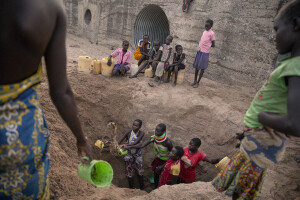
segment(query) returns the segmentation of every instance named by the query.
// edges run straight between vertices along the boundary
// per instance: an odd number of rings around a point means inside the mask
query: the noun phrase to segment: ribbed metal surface
[[[148,6],[142,9],[138,15],[135,22],[134,29],[134,40],[136,47],[139,40],[142,39],[143,35],[147,34],[150,36],[150,40],[152,44],[154,40],[158,39],[161,43],[161,44],[165,43],[166,38],[170,33],[169,27],[169,23],[167,17],[164,12],[159,6],[155,5],[148,5]]]

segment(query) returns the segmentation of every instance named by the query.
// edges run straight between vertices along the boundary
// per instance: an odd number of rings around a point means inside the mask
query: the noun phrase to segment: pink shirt
[[[212,41],[216,40],[215,39],[215,35],[211,28],[210,30],[207,31],[205,30],[202,35],[201,39],[199,43],[199,51],[203,52],[204,53],[208,53],[210,52],[210,48],[212,44]]]
[[[128,51],[124,54],[123,53],[123,48],[118,48],[118,49],[114,51],[111,55],[111,56],[115,58],[117,55],[118,57],[117,64],[122,64],[126,62],[127,62],[129,66],[131,62],[131,60],[132,54],[130,50],[126,50]]]

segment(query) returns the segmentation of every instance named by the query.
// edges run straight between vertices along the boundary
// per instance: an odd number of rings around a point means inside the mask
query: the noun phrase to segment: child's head
[[[126,40],[124,40],[122,44],[123,50],[127,50],[129,46],[129,42]]]
[[[201,140],[198,138],[195,138],[191,139],[191,140],[188,146],[190,152],[194,153],[197,152],[197,151],[201,145]]]
[[[175,148],[174,146],[169,154],[169,158],[175,161],[179,159],[183,156],[184,152],[183,148],[179,146],[175,146]]]
[[[163,135],[166,131],[166,125],[162,123],[160,124],[158,124],[155,130],[155,136],[159,136],[158,137]]]
[[[207,20],[206,20],[205,24],[205,28],[207,31],[211,29],[213,25],[213,20],[209,19]]]
[[[145,34],[143,37],[143,41],[144,43],[148,43],[149,39],[149,35]]]
[[[173,38],[174,37],[170,35],[168,36],[167,36],[166,40],[166,44],[169,45],[172,43]]]
[[[155,40],[153,44],[154,49],[157,50],[159,49],[160,45],[160,41],[159,40]]]
[[[142,121],[140,119],[136,119],[133,123],[132,128],[132,130],[136,133],[142,126]]]
[[[294,48],[295,50],[296,45],[299,45],[300,39],[300,0],[295,0],[291,1],[281,8],[278,14],[275,19],[274,24],[274,29],[276,32],[276,47],[278,51],[280,54],[284,54],[290,52],[292,52]]]
[[[177,45],[176,44],[175,49],[177,53],[177,54],[181,55],[183,51],[183,47],[181,45]]]

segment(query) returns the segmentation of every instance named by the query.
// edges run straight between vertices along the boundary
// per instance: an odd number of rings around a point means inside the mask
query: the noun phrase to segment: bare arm
[[[142,143],[131,146],[125,146],[128,147],[124,149],[128,149],[135,148],[136,149],[143,148],[150,144],[151,142],[152,144],[152,141],[150,137],[149,140],[146,141]]]
[[[212,43],[211,47],[215,47],[215,41],[216,40],[212,41]]]
[[[287,109],[287,115],[281,115],[274,113],[267,112],[263,112],[259,113],[259,122],[265,126],[269,127],[279,132],[298,137],[300,137],[300,100],[300,77],[296,76],[292,77],[287,77],[288,86],[289,92],[288,90]]]
[[[124,141],[127,136],[128,136],[129,132],[127,130],[127,133],[126,131],[122,137],[118,142],[119,145]]]
[[[81,127],[80,122],[77,115],[77,110],[74,99],[73,94],[68,82],[66,72],[66,50],[65,46],[66,26],[66,20],[65,15],[61,7],[57,17],[56,26],[49,43],[44,54],[47,67],[47,71],[49,83],[50,95],[52,100],[58,111],[60,115],[69,127],[76,138],[77,141],[78,153],[81,154],[83,150],[90,159],[93,159],[91,148],[83,134]]]
[[[166,60],[167,63],[170,57],[172,52],[172,48],[170,48],[169,51],[168,56]]]
[[[204,158],[204,161],[208,162],[212,164],[217,164],[221,159],[220,158],[216,159],[212,159],[207,156]]]

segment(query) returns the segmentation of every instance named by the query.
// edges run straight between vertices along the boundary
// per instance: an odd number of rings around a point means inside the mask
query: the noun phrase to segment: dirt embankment
[[[137,118],[143,120],[143,130],[146,134],[145,139],[149,138],[154,132],[155,126],[159,123],[165,123],[167,127],[167,133],[175,145],[186,146],[191,138],[198,137],[202,140],[201,150],[211,157],[231,156],[237,151],[234,147],[236,143],[234,137],[236,132],[240,131],[243,126],[243,117],[256,91],[250,88],[224,85],[204,78],[198,89],[190,88],[189,83],[193,78],[191,74],[187,74],[184,83],[173,88],[170,84],[162,84],[161,86],[152,88],[147,85],[149,79],[141,75],[136,79],[129,79],[128,77],[106,78],[101,75],[81,74],[77,73],[77,58],[81,55],[89,55],[96,58],[106,57],[112,50],[94,44],[90,44],[87,40],[68,35],[67,47],[68,51],[68,62],[67,66],[68,76],[78,107],[79,116],[84,132],[88,137],[92,144],[98,139],[110,139],[113,129],[107,126],[108,122],[115,121],[118,125],[118,133],[119,137],[126,130],[130,129],[133,120]],[[225,194],[216,193],[210,183],[217,173],[216,168],[208,163],[201,163],[197,169],[197,180],[203,182],[170,186],[165,186],[148,194],[144,191],[127,189],[118,187],[127,187],[127,182],[124,172],[124,165],[123,158],[112,157],[107,150],[100,152],[94,147],[96,158],[106,160],[114,167],[114,186],[107,188],[97,188],[79,179],[76,172],[79,161],[76,150],[75,140],[70,131],[62,121],[49,98],[47,80],[42,83],[39,93],[42,105],[51,133],[51,167],[50,171],[51,193],[51,199],[122,199],[126,198],[147,199],[226,199]],[[288,143],[285,160],[273,168],[268,170],[263,189],[263,199],[294,199],[300,196],[300,171],[299,165],[294,161],[295,154],[300,154],[300,139],[292,138]],[[151,162],[154,157],[151,147],[146,147],[144,153],[145,180],[148,192],[154,187],[148,182],[151,175]]]

